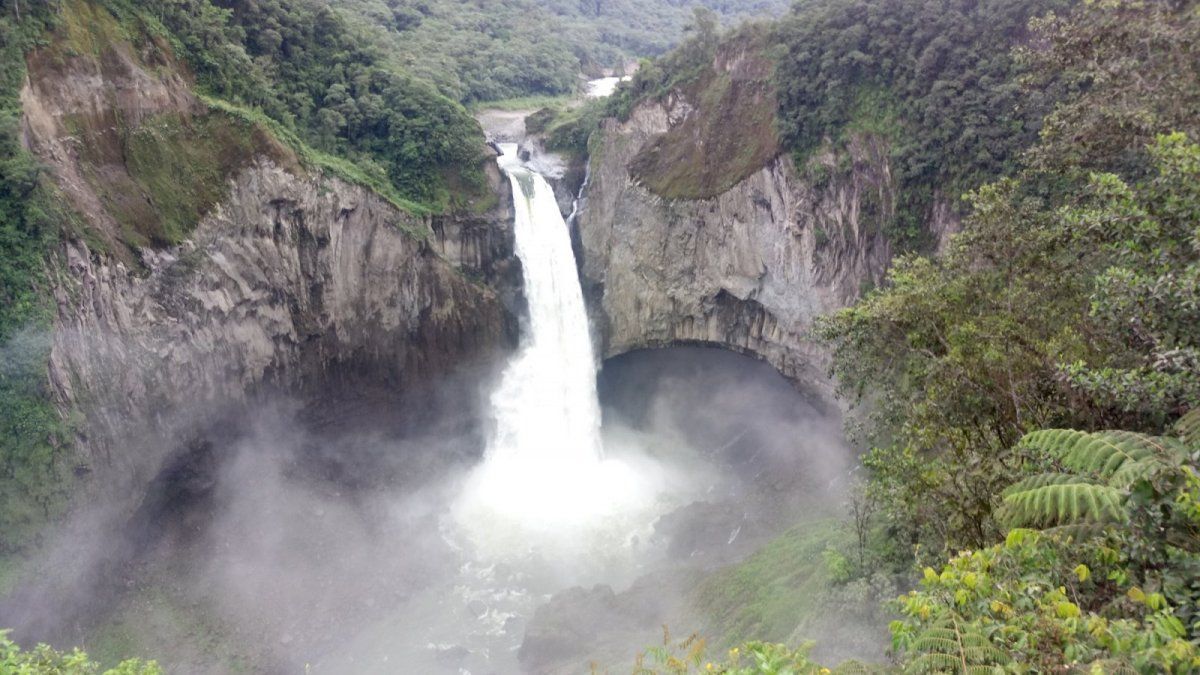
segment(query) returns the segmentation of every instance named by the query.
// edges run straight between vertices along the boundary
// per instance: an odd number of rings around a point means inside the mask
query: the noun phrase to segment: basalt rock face
[[[607,357],[640,348],[683,343],[714,344],[763,358],[788,377],[809,383],[824,381],[821,350],[805,335],[815,317],[853,302],[864,286],[880,281],[892,253],[881,226],[894,204],[894,184],[888,168],[886,146],[865,137],[851,144],[848,170],[835,174],[847,161],[829,154],[813,160],[834,175],[822,185],[800,176],[787,156],[779,157],[723,194],[704,200],[667,200],[652,193],[631,178],[628,168],[641,149],[687,115],[688,103],[679,98],[638,108],[627,123],[609,119],[601,130],[585,204],[577,221],[584,284]]]
[[[352,391],[366,381],[379,388],[413,392],[450,373],[489,368],[516,342],[521,273],[513,252],[510,197],[493,162],[487,172],[501,199],[488,211],[464,215],[418,216],[403,211],[370,190],[304,166],[295,153],[257,124],[208,107],[191,92],[188,79],[167,45],[149,39],[135,50],[100,6],[82,4],[71,11],[85,12],[97,46],[91,51],[70,50],[56,42],[29,56],[30,78],[23,92],[25,145],[45,163],[77,218],[48,267],[57,310],[48,372],[53,399],[74,427],[77,474],[93,476],[80,484],[80,504],[118,501],[118,511],[132,511],[152,478],[190,430],[220,422],[224,413],[268,389],[315,401],[339,384]]]
[[[141,443],[138,453],[127,452],[131,438],[168,437],[220,406],[245,399],[266,384],[302,394],[344,377],[365,373],[375,381],[404,388],[436,374],[479,363],[511,342],[516,327],[494,290],[466,278],[425,242],[398,228],[408,218],[363,188],[321,177],[298,177],[265,160],[238,176],[227,199],[197,227],[187,242],[175,248],[144,254],[149,273],[135,273],[119,261],[93,254],[83,242],[67,242],[55,289],[59,310],[49,374],[60,407],[85,413],[79,443],[87,467],[141,485],[152,478],[169,446]]]

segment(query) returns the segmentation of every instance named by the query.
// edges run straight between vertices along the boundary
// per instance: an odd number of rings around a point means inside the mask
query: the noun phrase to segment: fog
[[[607,362],[599,375],[605,472],[595,484],[623,492],[581,521],[572,504],[607,497],[550,490],[510,513],[480,507],[478,476],[494,419],[467,419],[474,407],[460,398],[486,399],[495,382],[464,392],[461,378],[436,397],[419,424],[393,410],[398,400],[363,400],[275,395],[227,411],[207,433],[171,442],[177,447],[130,518],[115,522],[83,514],[52,551],[59,561],[0,606],[21,638],[91,646],[111,643],[114,630],[138,635],[134,650],[185,673],[226,672],[239,666],[267,672],[381,672],[460,673],[579,672],[591,657],[584,642],[577,653],[539,654],[537,644],[522,644],[540,606],[570,604],[573,592],[585,594],[577,609],[624,670],[651,639],[592,613],[593,589],[616,593],[688,570],[703,572],[737,561],[798,521],[840,513],[841,495],[854,455],[842,439],[840,415],[804,395],[763,362],[715,349],[676,348],[630,354]],[[688,608],[686,588],[657,583],[654,604],[645,611],[664,621],[701,621]],[[532,467],[539,481],[556,481],[553,467]],[[537,628],[543,645],[552,623]]]

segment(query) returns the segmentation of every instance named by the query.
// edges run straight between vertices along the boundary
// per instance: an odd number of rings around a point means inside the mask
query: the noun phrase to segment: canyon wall
[[[720,346],[765,359],[794,381],[827,388],[822,350],[807,335],[815,317],[851,303],[865,287],[881,281],[892,252],[882,229],[894,212],[896,190],[885,143],[868,135],[854,138],[843,153],[821,152],[810,159],[803,175],[777,145],[771,123],[775,102],[765,59],[735,46],[719,53],[709,82],[677,89],[661,99],[640,102],[626,120],[606,119],[591,145],[590,181],[577,223],[581,271],[605,356],[647,347],[694,343]]]
[[[117,500],[120,512],[135,508],[145,487],[190,430],[220,421],[222,412],[269,388],[302,397],[327,391],[333,382],[355,378],[398,390],[414,390],[435,378],[464,369],[488,369],[516,342],[520,271],[512,251],[511,198],[493,161],[485,169],[500,201],[479,213],[426,216],[406,212],[368,189],[304,164],[296,152],[253,121],[209,106],[196,95],[165,42],[149,39],[136,48],[123,38],[110,17],[95,5],[80,5],[72,11],[85,12],[94,48],[84,51],[56,41],[29,56],[30,77],[22,94],[26,146],[47,166],[72,215],[48,270],[56,307],[48,372],[52,397],[74,432],[74,472],[81,477],[78,504]]]
[[[118,260],[94,254],[82,241],[66,242],[54,290],[59,309],[49,373],[59,407],[84,413],[77,440],[83,467],[139,486],[152,478],[171,446],[161,444],[182,429],[202,423],[209,406],[236,404],[265,384],[302,394],[353,372],[400,389],[459,367],[479,366],[514,339],[515,325],[494,290],[464,277],[427,242],[397,229],[402,215],[363,188],[320,177],[298,177],[264,160],[236,178],[229,197],[178,248],[145,254],[149,271],[136,274]]]

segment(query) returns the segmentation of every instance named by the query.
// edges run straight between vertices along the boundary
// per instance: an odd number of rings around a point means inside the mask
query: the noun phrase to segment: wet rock
[[[453,645],[449,646],[438,646],[435,651],[435,657],[438,662],[448,665],[455,666],[462,664],[470,655],[470,651],[465,647],[461,645]]]
[[[744,507],[739,505],[695,502],[661,517],[654,524],[654,538],[666,542],[668,554],[673,558],[699,558],[711,562],[723,562],[733,560],[744,554],[747,542],[757,539],[763,534],[762,528],[752,519],[748,518]]]

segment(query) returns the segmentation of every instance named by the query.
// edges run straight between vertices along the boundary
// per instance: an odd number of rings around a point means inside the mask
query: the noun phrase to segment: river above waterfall
[[[585,91],[585,96],[589,98],[603,98],[613,94],[620,83],[632,79],[628,76],[622,77],[611,76],[592,80],[586,82]]]

